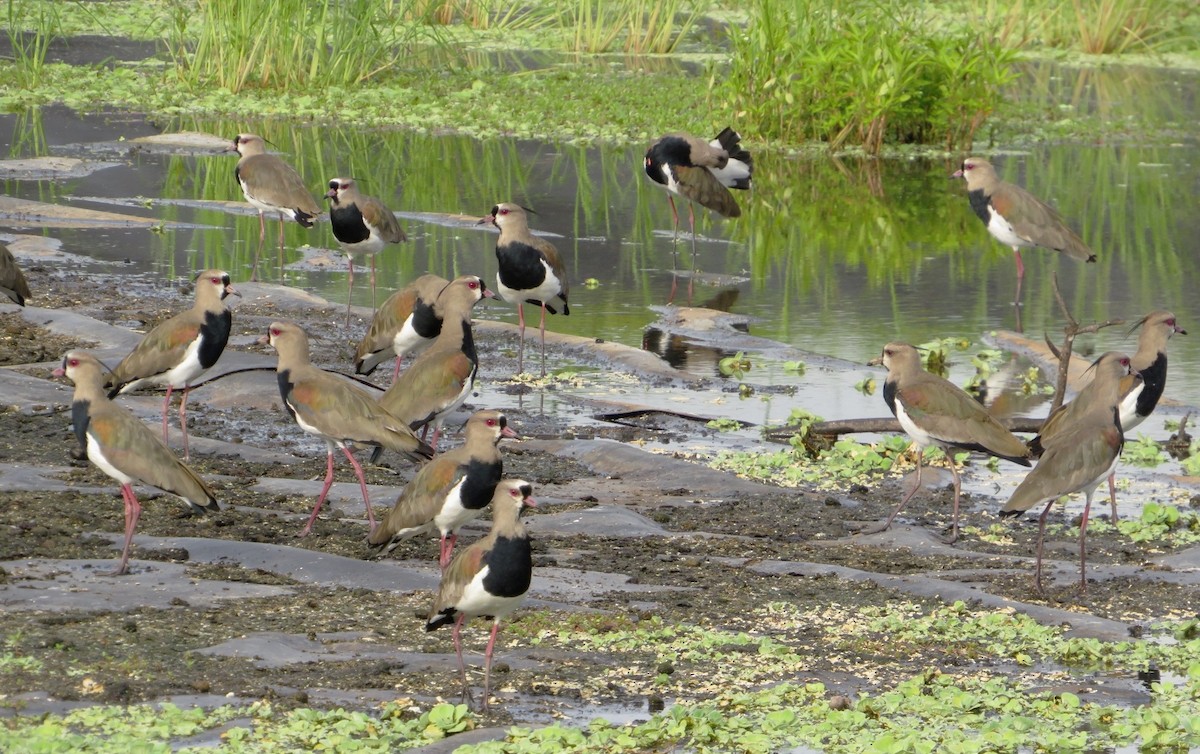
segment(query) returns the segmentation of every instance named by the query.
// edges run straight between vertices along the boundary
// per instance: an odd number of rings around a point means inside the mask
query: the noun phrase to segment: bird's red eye
[[[281,330],[278,328],[271,328],[270,331],[270,335],[274,336],[278,336],[281,334]]]
[[[68,365],[72,367],[77,367],[80,363],[80,362],[77,358],[73,358],[68,360]]]
[[[1165,324],[1169,326],[1174,327],[1176,324],[1176,320],[1173,318],[1166,320]]]
[[[468,283],[468,286],[470,290],[474,290],[478,288],[478,282],[476,281],[472,281]]]
[[[506,208],[504,208],[499,211],[500,216],[501,215],[505,215],[509,214],[510,210]]]
[[[494,419],[487,419],[486,421],[486,425],[490,427],[495,426],[496,424],[496,420]]]

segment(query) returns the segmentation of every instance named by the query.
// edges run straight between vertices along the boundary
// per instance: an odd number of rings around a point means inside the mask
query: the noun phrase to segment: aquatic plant
[[[252,3],[230,0],[172,0],[167,45],[179,79],[191,88],[219,87],[233,93],[249,89],[303,90],[314,86],[351,85],[370,79],[394,67],[415,39],[437,39],[433,27],[396,23],[407,3],[393,0],[319,0],[268,0]]]
[[[1014,76],[1009,67],[1016,57],[985,33],[960,34],[927,20],[916,5],[898,0],[863,0],[834,4],[819,0],[755,0],[750,6],[750,19],[745,27],[730,26],[732,57],[728,72],[713,73],[711,98],[718,107],[737,114],[740,122],[763,139],[792,142],[823,141],[834,151],[854,146],[875,155],[887,144],[938,144],[947,149],[969,149],[975,132],[1000,100],[1000,88]]]
[[[1177,0],[1163,0],[1153,4],[1137,0],[1073,0],[1069,4],[1052,0],[1022,0],[1012,3],[987,3],[984,17],[998,24],[1001,31],[997,37],[1013,47],[1024,47],[1032,43],[1056,48],[1073,49],[1087,54],[1104,55],[1168,50],[1196,44],[1189,36],[1188,17],[1196,11],[1193,4]]]
[[[30,88],[41,85],[49,47],[52,41],[61,34],[60,5],[56,3],[26,3],[15,0],[7,0],[6,11],[6,29],[12,52],[16,82],[20,86]]]

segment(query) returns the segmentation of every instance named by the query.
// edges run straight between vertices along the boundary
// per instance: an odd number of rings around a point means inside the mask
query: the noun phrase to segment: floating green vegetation
[[[847,484],[876,483],[880,475],[892,467],[899,455],[909,446],[910,442],[905,436],[895,435],[876,443],[868,444],[845,438],[839,439],[814,458],[805,447],[803,439],[798,435],[792,439],[793,446],[787,449],[764,452],[721,451],[708,463],[712,468],[734,472],[745,477],[785,487],[813,486],[819,489],[844,489]],[[937,455],[930,452],[927,459]]]
[[[1095,535],[1118,533],[1126,537],[1133,543],[1149,545],[1157,549],[1178,549],[1194,545],[1200,541],[1200,514],[1194,511],[1182,511],[1174,506],[1148,502],[1143,505],[1141,515],[1135,518],[1123,517],[1114,525],[1105,519],[1091,518],[1088,523],[1088,532]],[[967,527],[963,530],[991,543],[1004,546],[1016,545],[1011,538],[1011,528],[1004,524],[994,524],[988,527]],[[1047,534],[1058,537],[1077,538],[1079,531],[1078,525],[1047,524]]]
[[[1145,435],[1139,434],[1135,440],[1126,436],[1121,458],[1123,462],[1136,466],[1152,468],[1156,467],[1166,459],[1166,455],[1157,441]]]
[[[745,618],[761,633],[707,627],[668,625],[655,618],[635,625],[605,617],[577,618],[561,628],[546,620],[534,620],[534,643],[567,644],[577,649],[617,653],[643,666],[644,692],[665,696],[702,682],[713,694],[707,701],[677,705],[641,724],[615,725],[600,719],[583,728],[556,725],[538,729],[512,728],[505,740],[463,748],[463,753],[636,752],[682,749],[704,752],[769,752],[796,745],[816,746],[827,752],[905,752],[1086,751],[1140,744],[1143,751],[1179,751],[1200,743],[1200,668],[1196,621],[1158,624],[1151,630],[1174,638],[1174,642],[1127,641],[1109,642],[1067,636],[1063,628],[1046,626],[1010,609],[974,611],[961,602],[933,610],[905,602],[863,607],[831,620],[829,605],[806,606],[776,601]],[[831,654],[870,658],[875,666],[886,659],[944,658],[948,650],[969,670],[960,673],[927,670],[853,699],[831,693],[823,684],[790,680],[752,692],[730,691],[775,678],[802,675],[811,658],[795,643],[815,628],[818,640]],[[1154,667],[1179,676],[1181,684],[1157,683],[1151,704],[1130,708],[1086,702],[1071,692],[1029,692],[1029,687],[1056,675],[1047,664],[1093,670]],[[1015,680],[990,673],[990,666],[1026,668]],[[597,690],[611,679],[597,678]]]
[[[474,727],[474,720],[465,705],[439,704],[420,714],[405,700],[383,705],[375,715],[343,710],[294,709],[287,711],[276,710],[267,700],[244,707],[224,706],[210,711],[200,708],[183,709],[173,704],[84,707],[62,715],[40,715],[35,719],[17,715],[0,722],[0,749],[9,754],[54,754],[72,752],[133,752],[155,754],[211,752],[215,754],[272,754],[299,751],[373,752],[377,754],[418,747]],[[220,733],[221,743],[217,746],[177,747],[170,742],[216,730],[222,726],[229,727]]]

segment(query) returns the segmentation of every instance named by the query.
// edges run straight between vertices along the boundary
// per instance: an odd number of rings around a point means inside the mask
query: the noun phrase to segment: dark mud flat
[[[307,539],[295,538],[318,492],[325,465],[324,447],[295,428],[279,408],[271,353],[253,342],[274,318],[296,319],[310,328],[316,364],[346,372],[352,345],[343,337],[339,309],[295,291],[241,284],[246,296],[235,304],[235,333],[226,356],[191,398],[193,467],[212,482],[223,507],[216,515],[187,517],[176,499],[145,491],[131,576],[112,578],[123,522],[118,486],[85,462],[71,459],[70,386],[50,379],[51,351],[91,343],[112,363],[141,330],[189,304],[187,290],[145,288],[136,295],[97,299],[84,291],[118,289],[102,279],[42,268],[30,273],[40,303],[60,302],[70,310],[0,309],[3,396],[0,421],[0,628],[7,653],[37,659],[38,670],[9,669],[5,675],[0,714],[171,699],[217,703],[269,698],[279,705],[370,708],[387,699],[458,700],[459,688],[449,630],[426,635],[422,623],[437,577],[435,539],[410,539],[384,558],[366,549],[363,505],[349,469],[340,463],[328,508]],[[931,668],[953,671],[976,660],[917,646],[898,660],[878,639],[828,645],[830,625],[852,634],[858,613],[900,605],[925,612],[952,601],[1022,611],[1049,625],[1069,624],[1077,634],[1119,641],[1155,620],[1200,614],[1196,551],[1162,552],[1107,534],[1089,539],[1090,583],[1086,595],[1077,594],[1076,540],[1055,538],[1049,544],[1050,598],[1038,599],[1031,590],[1034,519],[1012,527],[1003,545],[967,533],[951,548],[936,537],[949,522],[950,492],[945,488],[918,497],[908,518],[892,532],[858,538],[851,525],[883,518],[901,492],[898,477],[834,493],[774,488],[636,447],[660,430],[590,422],[538,411],[537,390],[506,382],[515,367],[513,328],[480,323],[481,375],[476,409],[500,400],[523,441],[506,443],[506,474],[531,480],[541,506],[527,518],[535,544],[535,585],[530,599],[501,636],[489,724],[579,721],[620,708],[641,716],[664,699],[655,677],[671,674],[669,702],[713,695],[705,666],[678,656],[667,669],[652,645],[615,653],[533,641],[533,637],[601,625],[634,627],[649,621],[778,634],[811,660],[783,677],[762,677],[757,683],[818,680],[838,694],[870,693]],[[386,458],[367,472],[374,503],[384,510],[414,470],[400,459]],[[815,619],[783,630],[762,619],[764,605],[793,604]],[[553,338],[554,361],[593,365],[594,350],[568,339]],[[965,526],[992,527],[997,500],[967,499]],[[149,422],[157,422],[161,393],[120,398]],[[468,662],[478,668],[486,633],[483,621],[467,631]],[[627,363],[604,361],[598,366],[636,371],[637,353]],[[1112,698],[1140,699],[1132,681]],[[467,539],[486,530],[484,520],[465,532]],[[709,389],[679,381],[678,390]],[[668,380],[665,368],[645,379]]]

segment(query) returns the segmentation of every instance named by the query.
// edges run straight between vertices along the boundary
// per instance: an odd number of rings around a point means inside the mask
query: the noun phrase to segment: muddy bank
[[[30,282],[55,309],[0,307],[0,404],[0,632],[10,653],[37,659],[36,668],[6,673],[3,714],[168,699],[204,704],[270,698],[282,705],[369,708],[387,699],[458,700],[459,684],[449,632],[423,633],[423,620],[437,576],[435,539],[408,539],[386,558],[367,550],[363,503],[349,470],[340,464],[327,509],[308,538],[296,538],[324,477],[325,448],[292,425],[279,405],[272,354],[254,342],[274,318],[302,320],[313,334],[314,362],[346,373],[353,346],[343,334],[340,309],[302,292],[242,283],[229,350],[190,399],[193,467],[214,485],[223,510],[210,516],[185,517],[177,500],[146,490],[130,577],[100,576],[114,564],[123,524],[118,488],[106,475],[71,457],[70,385],[49,378],[53,363],[64,348],[87,345],[113,364],[145,329],[189,304],[189,291],[137,283],[123,296],[120,274],[81,273],[42,265],[30,268]],[[466,410],[500,405],[524,440],[505,442],[505,474],[531,480],[541,507],[528,520],[535,546],[535,581],[529,602],[501,635],[491,724],[579,721],[620,710],[638,716],[663,703],[662,659],[653,645],[617,654],[540,640],[545,626],[634,626],[651,621],[757,632],[780,632],[763,620],[764,605],[800,605],[814,621],[778,633],[810,660],[784,677],[762,677],[756,682],[819,680],[840,694],[872,693],[932,666],[952,673],[985,664],[994,673],[1026,672],[994,660],[961,658],[919,647],[896,657],[874,642],[828,644],[829,625],[851,627],[856,613],[904,604],[926,612],[951,601],[1024,612],[1049,625],[1069,624],[1076,634],[1119,641],[1155,621],[1200,613],[1200,553],[1134,544],[1110,531],[1089,538],[1089,592],[1077,595],[1076,541],[1056,534],[1048,542],[1050,597],[1040,600],[1030,590],[1035,521],[1008,526],[1003,537],[987,536],[1011,476],[998,477],[995,496],[967,495],[964,536],[951,548],[936,537],[949,522],[950,493],[942,474],[892,533],[855,536],[855,525],[884,518],[903,488],[900,474],[880,474],[873,485],[830,491],[780,489],[705,468],[688,453],[649,453],[638,446],[669,436],[678,444],[707,429],[686,421],[645,428],[598,421],[599,400],[570,413],[544,411],[540,400],[556,386],[514,383],[514,327],[480,322],[481,377]],[[643,371],[644,353],[614,346],[603,354],[569,338],[550,338],[553,362],[622,373],[702,396],[714,387],[679,376],[661,362]],[[372,499],[382,510],[414,471],[410,464],[388,457],[366,471]],[[706,667],[681,657],[671,664],[667,702],[707,698]],[[150,423],[158,422],[161,394],[143,393],[119,399]],[[1132,671],[1127,684],[1095,684],[1101,699],[1143,700]],[[468,631],[468,664],[478,669],[486,630],[483,621]],[[1122,495],[1137,496],[1159,481],[1139,476]],[[487,530],[482,520],[464,532],[469,539]],[[967,473],[992,479],[978,462]],[[448,443],[460,440],[452,420]]]

